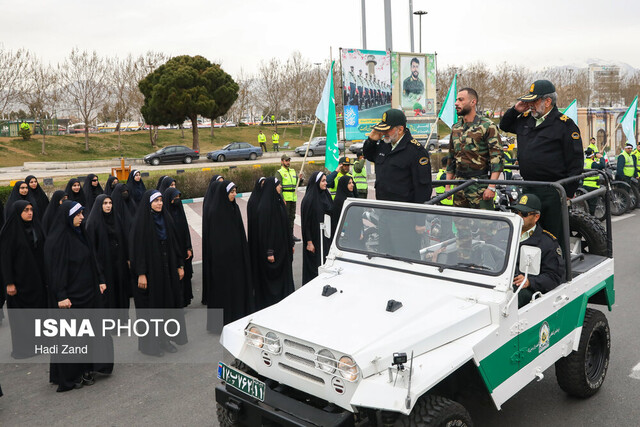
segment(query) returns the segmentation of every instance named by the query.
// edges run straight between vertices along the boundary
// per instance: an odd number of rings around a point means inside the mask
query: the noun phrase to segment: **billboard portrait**
[[[372,127],[379,122],[384,112],[391,107],[392,94],[391,79],[390,56],[388,52],[382,51],[351,49],[341,49],[342,88],[343,92],[345,139],[349,141],[366,139]]]
[[[405,53],[393,52],[391,56],[392,74],[392,106],[403,110],[407,118],[407,126],[415,138],[427,138],[431,132],[432,125],[436,124],[436,73],[435,54]]]

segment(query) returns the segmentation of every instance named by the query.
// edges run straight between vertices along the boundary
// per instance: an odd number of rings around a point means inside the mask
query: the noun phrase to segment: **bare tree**
[[[228,112],[228,117],[239,123],[245,113],[250,110],[253,101],[255,80],[251,75],[246,74],[242,68],[238,74],[234,79],[239,86],[238,97]],[[213,128],[213,121],[212,126]]]
[[[483,112],[486,107],[487,103],[491,103],[491,81],[492,73],[488,66],[482,62],[477,62],[464,67],[458,77],[457,89],[459,90],[465,87],[469,87],[475,89],[479,96],[477,107],[478,111]]]
[[[309,61],[305,59],[299,51],[292,53],[285,66],[285,70],[284,83],[287,89],[287,100],[294,117],[296,121],[302,118],[304,110],[308,103],[311,93],[309,86],[309,80],[312,74],[311,65]],[[299,132],[301,138],[303,134],[303,126],[301,121]]]
[[[628,106],[633,101],[634,97],[640,94],[640,71],[637,71],[626,76],[622,83],[621,88],[621,95],[623,99],[624,104]]]
[[[52,117],[52,114],[58,101],[59,94],[58,83],[58,75],[55,69],[48,65],[45,65],[35,57],[31,57],[24,74],[23,84],[20,93],[20,98],[21,102],[27,105],[34,119],[35,123],[40,123],[42,134],[42,139],[41,154],[45,156],[46,152],[45,143],[47,128],[44,122],[46,116]]]
[[[138,82],[139,73],[138,68],[142,66],[139,61],[135,60],[130,54],[125,59],[121,60],[115,58],[112,63],[112,73],[110,78],[112,94],[111,99],[116,119],[116,127],[115,131],[118,132],[118,150],[121,150],[121,126],[123,121],[130,119],[130,115],[138,106],[139,95]]]
[[[258,73],[258,80],[257,91],[260,103],[263,109],[271,115],[275,116],[275,130],[277,133],[277,125],[279,117],[285,105],[286,89],[285,83],[283,77],[283,68],[280,60],[276,58],[272,58],[268,63],[261,62]]]
[[[132,83],[134,86],[134,90],[128,92],[129,99],[132,111],[136,111],[139,115],[141,117],[140,109],[144,103],[144,96],[140,91],[137,83],[160,66],[165,63],[171,58],[170,56],[160,52],[148,51],[143,55],[139,56],[136,61],[137,63],[135,77]],[[149,127],[149,133],[151,145],[153,147],[157,147],[158,127],[153,125]]]
[[[108,77],[109,73],[108,62],[98,56],[96,52],[80,51],[75,47],[69,56],[60,67],[60,76],[63,89],[68,102],[78,111],[85,124],[85,150],[89,151],[89,124],[95,117],[109,97]]]
[[[0,47],[0,117],[4,117],[10,105],[18,100],[20,90],[23,86],[21,81],[30,62],[30,52],[24,49],[20,49],[15,52],[5,50]]]

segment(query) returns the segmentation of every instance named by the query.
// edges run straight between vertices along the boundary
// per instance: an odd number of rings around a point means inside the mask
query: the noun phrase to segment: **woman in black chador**
[[[129,268],[127,263],[128,259],[128,252],[127,241],[123,227],[113,209],[112,199],[108,196],[103,194],[98,196],[95,201],[94,208],[89,215],[86,225],[86,233],[94,251],[99,266],[104,276],[107,287],[101,298],[101,308],[128,309],[130,305],[131,290]]]
[[[128,178],[126,183],[131,196],[136,205],[136,209],[142,198],[142,196],[146,190],[145,185],[141,177],[141,173],[137,170],[133,170],[130,174]]]
[[[29,192],[28,184],[24,181],[17,181],[14,186],[8,198],[4,208],[4,217],[5,221],[8,217],[10,211],[11,213],[11,206],[16,202],[20,200],[24,201],[28,201],[34,207],[34,211],[36,215],[40,215],[37,211],[37,204],[36,202]]]
[[[69,180],[64,192],[68,195],[69,200],[74,201],[78,203],[84,207],[86,204],[86,198],[81,186],[80,182],[77,178],[73,178]]]
[[[25,182],[29,185],[29,193],[34,201],[36,202],[36,209],[38,219],[42,220],[43,217],[49,203],[49,199],[44,191],[40,185],[36,177],[32,175],[30,175],[25,178]]]
[[[121,183],[116,185],[111,195],[113,203],[113,210],[123,226],[126,234],[126,238],[128,239],[131,227],[136,211],[136,204],[131,196],[127,185]]]
[[[42,225],[43,230],[47,235],[51,226],[54,221],[60,206],[68,197],[64,190],[58,190],[53,193],[50,202],[43,216]]]
[[[259,283],[257,275],[259,270],[257,264],[258,258],[256,255],[258,251],[257,244],[258,241],[257,236],[258,207],[262,193],[263,186],[266,178],[261,176],[255,183],[247,204],[247,235],[251,264],[252,276],[252,280],[255,285]]]
[[[44,247],[46,279],[48,284],[50,307],[70,310],[69,316],[74,316],[74,309],[94,309],[100,307],[100,296],[107,288],[97,266],[95,255],[81,225],[84,219],[82,206],[76,202],[67,199],[60,207]],[[89,340],[93,362],[86,360],[74,363],[61,363],[66,356],[62,355],[52,355],[50,374],[50,381],[58,386],[57,392],[62,392],[94,383],[92,372],[96,371],[105,374],[110,374],[113,369],[113,344],[110,334],[103,338],[101,333],[96,333],[96,337]],[[99,325],[94,325],[94,331],[100,331]]]
[[[274,177],[266,178],[257,211],[257,253],[252,253],[252,257],[257,257],[256,263],[258,270],[256,287],[257,305],[259,309],[267,307],[280,301],[294,291],[294,285],[292,271],[293,251],[294,243],[289,224],[284,201],[281,195],[283,185]]]
[[[12,358],[20,359],[34,356],[35,342],[27,338],[33,335],[32,325],[33,319],[29,320],[30,316],[21,309],[42,309],[47,308],[47,291],[45,282],[44,259],[44,235],[38,220],[35,216],[33,206],[27,201],[21,200],[15,202],[12,206],[6,222],[0,233],[0,268],[2,279],[2,292],[6,291],[6,298],[13,348]]]
[[[208,289],[210,286],[209,273],[214,271],[210,268],[204,268],[210,258],[207,246],[203,245],[202,250],[203,267],[202,272],[202,295],[201,302],[203,305],[207,305],[207,295]],[[210,181],[204,197],[203,206],[203,213],[207,211],[209,206],[213,203],[215,193],[217,189],[221,184],[224,178],[220,175],[213,175]],[[209,235],[209,223],[206,219],[204,213],[202,216],[202,236]]]
[[[164,192],[167,188],[171,187],[175,188],[176,186],[176,180],[169,176],[164,176],[160,182],[159,180],[158,188],[157,188],[160,192],[164,194]]]
[[[319,228],[320,223],[324,222],[324,214],[331,214],[332,204],[331,196],[327,188],[326,175],[322,172],[314,172],[309,179],[304,197],[302,201],[301,209],[303,254],[303,285],[307,283],[318,275],[318,268],[324,260],[329,251],[330,239],[326,238]],[[320,253],[321,247],[321,239],[323,239],[323,254]]]
[[[104,190],[104,194],[109,195],[112,193],[115,187],[119,182],[118,178],[112,175],[109,175]]]
[[[193,252],[189,227],[180,196],[180,191],[173,187],[168,187],[163,194],[163,208],[167,210],[171,216],[174,222],[177,234],[177,239],[180,245],[180,250],[184,259],[184,277],[182,278],[183,298],[184,307],[188,306],[193,298],[192,286],[191,279],[193,275],[192,258],[193,260]]]
[[[223,322],[226,324],[252,313],[255,307],[255,297],[251,279],[251,270],[248,247],[244,226],[240,211],[235,200],[236,192],[236,185],[229,181],[223,181],[217,185],[212,195],[208,194],[209,199],[204,207],[203,222],[208,223],[207,232],[203,234],[203,253],[206,252],[206,258],[203,257],[203,271],[207,270],[208,284],[208,309],[223,309]],[[212,332],[218,332],[220,325],[215,325],[215,318],[210,311],[208,316],[207,329]]]
[[[331,224],[332,240],[336,233],[340,234],[337,229],[339,220],[341,215],[344,203],[347,198],[352,198],[357,197],[357,192],[355,191],[355,185],[352,177],[348,175],[344,175],[339,179],[331,214]],[[361,237],[362,227],[361,220],[359,224],[351,224],[346,230],[347,235],[343,236],[351,243],[349,244],[357,245]]]
[[[148,355],[161,356],[166,352],[174,353],[178,350],[170,341],[180,345],[188,343],[184,320],[183,303],[183,293],[180,281],[184,275],[183,260],[173,221],[170,214],[162,208],[164,202],[159,191],[152,189],[144,193],[134,220],[129,244],[130,248],[131,271],[137,284],[133,292],[138,318],[143,318],[163,316],[177,320],[180,325],[180,332],[176,337],[147,335],[139,338],[138,347],[141,352]],[[165,311],[156,309],[170,309]]]
[[[99,182],[98,176],[94,174],[88,174],[85,180],[83,187],[83,191],[85,195],[86,205],[84,205],[86,214],[84,215],[88,218],[92,209],[94,202],[98,196],[104,193],[103,189]]]

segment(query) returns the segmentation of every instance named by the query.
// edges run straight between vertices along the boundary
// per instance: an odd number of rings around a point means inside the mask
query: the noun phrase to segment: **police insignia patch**
[[[533,93],[535,85],[536,84],[532,84],[530,88],[530,93]]]
[[[580,139],[580,134],[578,132],[574,132],[572,133],[572,137],[575,141],[576,140]]]
[[[386,111],[384,114],[383,112],[382,121],[386,122],[386,115],[387,117]]]
[[[419,164],[424,166],[429,164],[429,158],[427,157],[421,157],[419,160]]]
[[[566,122],[568,118],[568,116],[564,115],[562,115],[559,119],[564,122]]]
[[[519,202],[519,204],[526,205],[528,201],[528,196],[524,195],[525,196],[522,196]]]
[[[524,117],[528,117],[529,113],[531,112],[529,111],[525,111],[523,114]]]

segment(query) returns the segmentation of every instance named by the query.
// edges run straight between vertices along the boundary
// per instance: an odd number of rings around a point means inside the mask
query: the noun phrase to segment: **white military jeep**
[[[534,294],[531,301],[520,309],[512,283],[516,269],[536,275],[540,262],[538,249],[519,245],[522,218],[516,214],[394,202],[350,199],[344,207],[337,234],[319,276],[279,303],[224,326],[220,342],[237,360],[233,367],[220,362],[218,375],[222,382],[215,390],[221,426],[244,425],[420,425],[473,425],[467,410],[456,400],[468,393],[485,393],[498,408],[534,379],[541,379],[545,370],[555,363],[557,382],[565,392],[578,397],[590,397],[602,386],[608,367],[611,335],[606,317],[588,304],[614,305],[613,270],[610,239],[608,253],[595,254],[580,248],[580,234],[572,233],[572,254],[566,257],[567,278],[556,288],[544,294]],[[471,241],[463,242],[457,234],[464,228],[472,233]],[[577,211],[579,220],[587,215]]]

